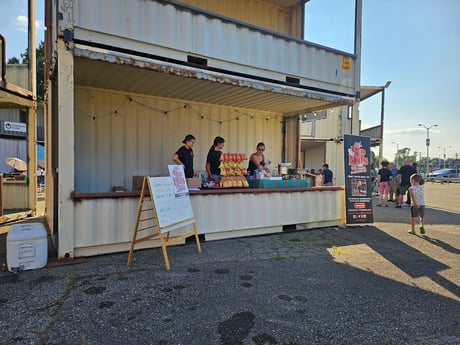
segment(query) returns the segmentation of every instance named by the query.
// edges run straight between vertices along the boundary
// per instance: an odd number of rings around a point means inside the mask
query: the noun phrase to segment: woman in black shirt
[[[184,145],[178,149],[175,153],[172,158],[173,162],[184,167],[185,177],[187,178],[191,178],[194,176],[193,161],[194,155],[192,147],[195,143],[195,137],[190,134],[185,137],[183,141],[182,141]]]
[[[207,156],[206,165],[206,169],[207,177],[211,180],[220,180],[221,176],[220,175],[220,167],[219,169],[220,162],[221,150],[223,149],[225,141],[222,137],[218,136],[214,139],[213,144],[210,149]]]

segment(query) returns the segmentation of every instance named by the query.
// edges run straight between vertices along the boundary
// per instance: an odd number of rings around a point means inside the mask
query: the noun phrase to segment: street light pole
[[[379,164],[381,163],[383,155],[383,141],[384,121],[384,116],[385,96],[385,89],[389,87],[391,83],[391,81],[387,81],[384,86],[381,87],[381,94],[382,92],[381,99],[381,114],[380,125],[380,129],[379,156]]]
[[[426,170],[426,174],[430,173],[429,172],[429,149],[430,143],[429,132],[432,127],[436,127],[439,125],[435,124],[428,127],[423,124],[418,124],[418,126],[423,127],[426,129],[427,133],[426,141],[427,155]]]
[[[444,163],[443,167],[444,169],[446,168],[445,164],[446,158],[446,150],[447,148],[451,148],[453,146],[443,147],[439,146],[438,148],[443,149],[443,155]]]
[[[398,161],[399,153],[399,144],[395,142],[392,142],[392,144],[395,144],[397,148],[397,150],[395,156],[395,163],[398,168],[399,166],[399,159]]]

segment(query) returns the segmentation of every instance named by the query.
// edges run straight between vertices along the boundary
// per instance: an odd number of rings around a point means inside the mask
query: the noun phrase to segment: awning
[[[183,101],[201,102],[219,105],[265,111],[288,115],[297,114],[340,106],[353,104],[354,99],[350,97],[291,86],[246,78],[229,74],[220,73],[190,66],[183,65],[85,46],[77,45],[74,47],[75,65],[75,84],[85,86],[153,96],[177,99]]]

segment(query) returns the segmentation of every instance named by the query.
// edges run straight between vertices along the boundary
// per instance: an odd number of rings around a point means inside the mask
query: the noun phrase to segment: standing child
[[[415,234],[415,228],[416,218],[419,217],[420,221],[420,233],[423,234],[425,233],[424,222],[425,205],[424,198],[424,191],[423,187],[420,183],[422,179],[421,175],[419,173],[415,173],[410,176],[410,181],[411,187],[409,187],[409,191],[411,198],[412,203],[411,210],[411,230],[408,232],[411,234]]]

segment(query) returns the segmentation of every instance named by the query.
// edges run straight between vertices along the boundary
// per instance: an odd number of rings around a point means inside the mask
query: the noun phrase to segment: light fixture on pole
[[[445,167],[446,157],[446,150],[447,148],[451,148],[453,146],[443,147],[439,146],[438,148],[443,149],[443,158],[444,162],[443,166],[444,170],[446,166]]]
[[[395,162],[396,166],[399,166],[399,159],[398,161],[399,153],[399,144],[395,142],[392,142],[392,144],[395,144],[397,149],[395,156]]]
[[[418,126],[423,127],[426,129],[427,133],[426,142],[426,146],[427,150],[426,173],[430,172],[429,171],[429,149],[430,143],[429,132],[432,127],[436,127],[439,125],[435,124],[428,127],[423,124],[418,124]]]
[[[381,114],[380,125],[380,129],[379,156],[379,164],[382,160],[383,154],[383,142],[384,122],[384,116],[385,96],[385,89],[386,89],[390,86],[391,82],[392,81],[387,81],[381,88]]]

